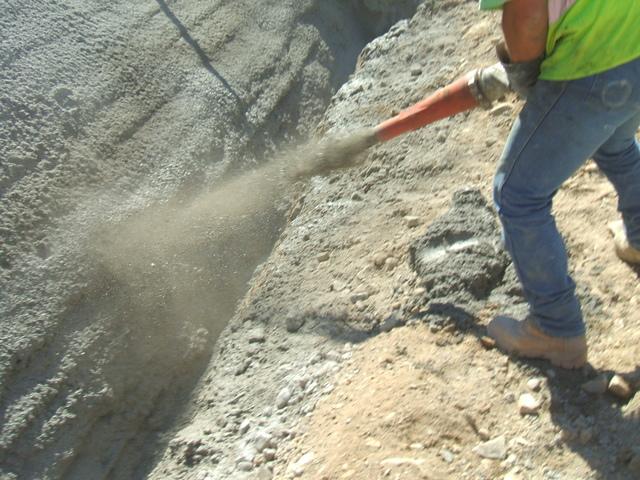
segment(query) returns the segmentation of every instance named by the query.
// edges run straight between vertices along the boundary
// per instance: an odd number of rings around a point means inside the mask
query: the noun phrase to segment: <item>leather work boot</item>
[[[614,244],[616,253],[619,258],[626,262],[634,264],[640,264],[640,250],[635,248],[629,244],[627,237],[625,228],[622,220],[618,220],[608,224],[609,229],[614,236]]]
[[[545,359],[550,361],[553,365],[568,369],[583,367],[587,361],[587,349],[586,340],[584,335],[566,338],[549,336],[541,331],[534,321],[528,318],[523,321],[504,316],[498,316],[490,322],[487,328],[489,334],[496,342],[499,348],[520,357]]]

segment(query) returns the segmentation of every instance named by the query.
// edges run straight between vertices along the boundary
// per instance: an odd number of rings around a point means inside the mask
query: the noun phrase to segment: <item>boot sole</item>
[[[519,352],[515,349],[507,352],[515,356],[523,358],[547,360],[554,366],[571,370],[581,368],[587,364],[587,355],[582,353],[566,359],[563,355],[559,354],[554,355],[547,352],[533,353],[527,353]]]

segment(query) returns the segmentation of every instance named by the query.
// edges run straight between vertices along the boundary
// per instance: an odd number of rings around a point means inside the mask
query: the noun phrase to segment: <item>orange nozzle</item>
[[[385,121],[376,127],[376,136],[381,141],[386,141],[400,135],[417,129],[441,119],[446,118],[479,106],[479,102],[469,86],[469,76],[465,76],[438,90],[432,95],[401,112],[392,118]]]

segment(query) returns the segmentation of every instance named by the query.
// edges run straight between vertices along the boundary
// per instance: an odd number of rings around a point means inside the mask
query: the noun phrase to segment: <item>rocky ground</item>
[[[242,27],[226,29],[230,56],[208,54],[217,73],[225,65],[226,86],[205,64],[199,81],[173,84],[187,89],[160,109],[144,110],[133,133],[102,168],[114,171],[114,185],[126,180],[117,210],[89,183],[76,189],[81,212],[104,224],[104,210],[117,219],[166,192],[187,189],[170,202],[101,231],[103,242],[91,242],[102,291],[111,292],[114,281],[132,296],[116,296],[121,315],[110,314],[113,296],[88,291],[70,270],[85,269],[86,256],[74,260],[72,244],[86,231],[83,215],[72,216],[74,229],[46,230],[47,240],[24,234],[13,223],[2,231],[8,249],[2,277],[22,279],[2,294],[13,309],[3,324],[3,386],[17,385],[19,389],[2,392],[2,473],[9,478],[159,478],[212,479],[338,478],[627,479],[640,478],[639,378],[639,272],[620,262],[613,253],[606,223],[616,217],[614,191],[592,164],[588,164],[557,193],[556,216],[568,246],[589,329],[590,366],[576,373],[553,369],[543,362],[523,362],[502,356],[484,336],[484,325],[497,313],[527,311],[512,268],[499,243],[499,231],[490,203],[491,177],[506,134],[521,105],[511,97],[493,109],[460,115],[375,148],[354,168],[289,186],[264,182],[259,170],[202,193],[200,184],[217,179],[225,170],[242,170],[263,155],[251,155],[281,135],[317,124],[325,104],[304,99],[324,97],[329,104],[316,129],[317,136],[373,125],[472,68],[492,61],[492,46],[499,33],[497,17],[478,13],[475,0],[424,1],[413,18],[399,22],[360,51],[354,75],[331,97],[340,80],[314,83],[335,71],[330,63],[297,62],[296,50],[309,42],[333,61],[356,46],[331,30],[340,14],[311,1],[301,6],[230,2],[188,10],[183,4],[148,3],[150,22],[139,22],[139,45],[158,48],[146,37],[153,21],[180,46],[171,59],[202,66],[194,41],[204,52],[215,52],[216,24],[234,17]],[[297,32],[318,9],[328,16],[307,33],[273,49],[270,61],[261,49],[275,40],[252,36],[256,17],[267,32],[275,24]],[[270,255],[252,274],[248,290],[208,357],[220,323],[203,322],[210,305],[202,297],[236,306],[227,283],[240,295],[262,253]],[[210,88],[204,78],[217,83],[236,109],[229,84],[249,106],[243,117],[222,109],[215,95],[207,108],[193,103]],[[68,294],[50,294],[78,284],[69,314],[35,316],[46,297],[54,306]],[[19,180],[3,183],[3,209],[19,205]],[[271,88],[274,60],[287,51],[302,70],[277,70]],[[366,1],[369,27],[379,21],[382,2]],[[217,150],[232,158],[224,168],[202,160]],[[243,64],[233,63],[250,38],[255,51]],[[145,104],[150,92],[140,91],[140,102],[121,101],[128,113]],[[204,272],[186,274],[182,266],[205,261]],[[185,249],[175,233],[185,231],[196,249]],[[116,175],[132,165],[143,170],[139,176]],[[254,133],[234,155],[234,147],[247,130]],[[154,460],[137,468],[138,449]],[[337,32],[354,31],[358,15],[340,28]],[[150,231],[164,240],[150,243],[140,238]],[[193,25],[189,43],[179,25]],[[49,291],[26,295],[27,284]],[[116,133],[129,127],[103,120]],[[161,162],[153,170],[135,158]],[[251,257],[228,269],[230,260]],[[215,230],[237,233],[210,237]],[[241,118],[257,125],[246,130]],[[192,154],[185,144],[204,149]],[[261,207],[242,198],[259,198]],[[146,319],[139,329],[131,319]],[[227,144],[215,151],[210,142]]]

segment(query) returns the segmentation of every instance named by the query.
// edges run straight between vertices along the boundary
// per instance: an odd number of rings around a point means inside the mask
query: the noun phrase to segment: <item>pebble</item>
[[[409,447],[411,450],[420,451],[425,449],[425,448],[424,444],[420,443],[411,443]]]
[[[399,260],[394,257],[388,257],[385,261],[385,266],[387,270],[391,270],[395,269],[398,265],[399,264]]]
[[[294,476],[299,477],[303,475],[306,468],[310,463],[314,460],[315,456],[313,452],[308,452],[302,456],[299,460],[289,466],[289,470]]]
[[[362,302],[363,301],[369,298],[369,293],[366,291],[360,291],[353,293],[350,295],[350,299],[352,303]]]
[[[318,262],[325,262],[329,260],[330,256],[331,255],[327,252],[323,252],[319,254],[318,254],[317,258]]]
[[[627,382],[619,375],[614,375],[610,382],[608,387],[608,391],[615,396],[623,400],[631,398],[633,392],[632,392],[631,388]]]
[[[255,448],[259,452],[263,452],[267,448],[272,445],[272,437],[269,433],[265,432],[259,432],[256,436],[254,443]]]
[[[636,454],[631,460],[629,463],[629,469],[631,472],[640,476],[640,454]]]
[[[289,388],[286,387],[281,390],[277,396],[276,401],[276,407],[279,409],[286,407],[292,396],[292,393]]]
[[[410,67],[410,72],[411,76],[420,76],[422,73],[422,68],[420,65],[416,64],[415,64]]]
[[[373,438],[368,438],[367,440],[366,438],[365,445],[368,447],[373,449],[377,449],[381,448],[381,442]]]
[[[581,388],[586,392],[591,394],[598,395],[604,394],[608,388],[609,381],[606,375],[599,375],[599,376],[591,380],[584,383]]]
[[[290,316],[285,319],[286,329],[289,333],[295,333],[299,331],[305,323],[305,319],[303,317],[295,316]]]
[[[276,450],[272,448],[266,448],[262,452],[266,461],[273,461],[276,457]]]
[[[257,327],[257,328],[252,329],[248,334],[247,338],[249,343],[261,343],[265,342],[266,338],[265,330],[261,327]]]
[[[407,227],[412,228],[416,227],[420,224],[420,220],[419,217],[415,216],[405,216],[404,219],[405,223]]]
[[[254,468],[253,467],[252,463],[251,463],[243,461],[237,464],[237,468],[239,471],[243,471],[247,472],[252,470]]]
[[[495,340],[492,338],[488,336],[484,336],[482,337],[481,337],[480,341],[484,348],[488,349],[492,349],[495,348],[496,344]]]
[[[527,388],[532,391],[537,392],[541,389],[543,381],[539,378],[533,378],[527,381]]]
[[[385,252],[380,252],[373,256],[373,262],[376,267],[381,268],[385,263],[389,255]]]
[[[257,471],[256,476],[256,480],[272,480],[273,478],[273,474],[271,470],[266,466],[263,466]]]
[[[500,436],[496,438],[480,444],[473,448],[472,451],[481,457],[486,459],[503,460],[507,457],[507,448],[505,436]]]
[[[628,418],[634,420],[640,420],[640,394],[636,394],[633,398],[623,409],[624,415]]]
[[[239,433],[242,435],[248,432],[249,428],[250,430],[251,422],[247,419],[246,419],[240,424],[239,429]]]
[[[446,449],[442,449],[439,453],[440,455],[446,463],[451,463],[455,460],[455,456],[453,453]]]
[[[527,393],[520,396],[518,402],[518,408],[521,415],[533,415],[537,414],[541,406],[541,402],[532,395]]]

